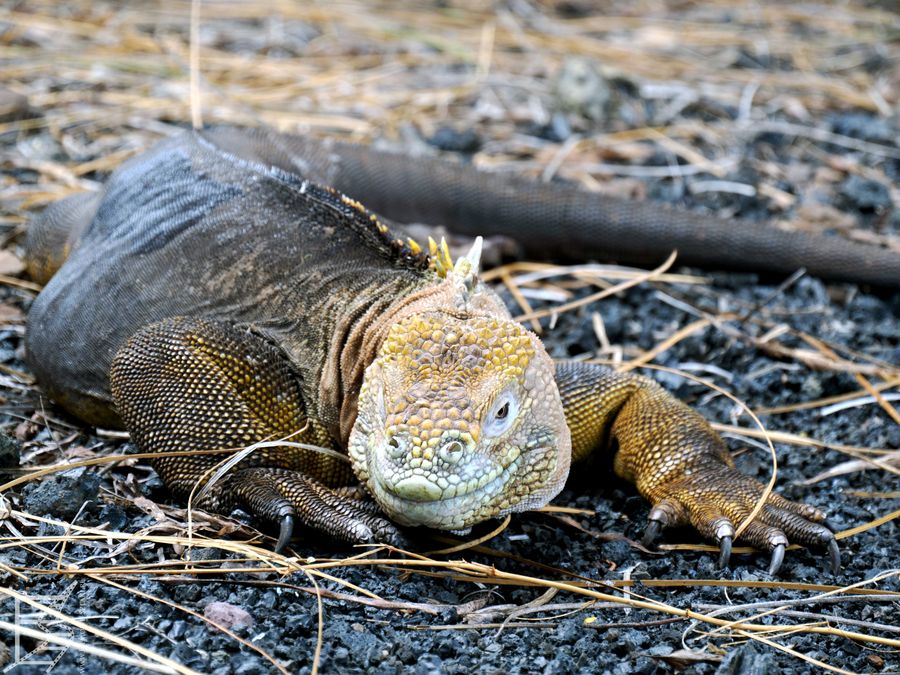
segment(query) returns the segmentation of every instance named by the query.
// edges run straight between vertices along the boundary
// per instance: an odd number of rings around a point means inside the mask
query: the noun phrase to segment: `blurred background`
[[[204,123],[267,124],[284,131],[336,135],[401,144],[406,152],[456,151],[483,168],[516,170],[548,180],[560,178],[625,196],[658,198],[749,217],[789,218],[790,226],[829,231],[897,247],[897,135],[900,18],[893,2],[701,2],[545,0],[414,2],[199,2],[197,96],[191,99],[190,2],[48,2],[21,0],[0,8],[1,135],[4,154],[2,194],[5,225],[18,226],[25,210],[91,185],[118,162],[191,121],[192,99]]]

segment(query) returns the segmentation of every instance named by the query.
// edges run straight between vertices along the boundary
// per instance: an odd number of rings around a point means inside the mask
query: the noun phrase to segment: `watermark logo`
[[[0,673],[15,673],[19,671],[38,672],[42,669],[46,672],[53,672],[68,652],[75,657],[67,659],[66,672],[72,672],[73,665],[81,674],[87,672],[87,655],[79,650],[73,650],[71,644],[85,641],[83,631],[79,630],[53,615],[16,598],[11,598],[6,602],[0,603],[0,636],[7,635],[0,643]],[[78,584],[74,581],[62,593],[49,595],[30,595],[29,597],[42,605],[60,612],[71,613],[71,599]]]

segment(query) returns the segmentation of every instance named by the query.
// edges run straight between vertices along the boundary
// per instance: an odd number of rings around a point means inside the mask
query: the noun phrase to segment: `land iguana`
[[[602,249],[623,260],[680,249],[685,262],[790,270],[801,263],[814,273],[895,285],[900,277],[900,256],[889,251],[689,216],[654,205],[620,202],[567,187],[483,174],[464,166],[432,159],[416,160],[350,145],[282,135],[270,131],[221,128],[174,136],[118,168],[100,192],[75,195],[50,206],[29,228],[26,247],[29,271],[47,283],[30,310],[27,334],[28,361],[48,394],[67,410],[94,426],[125,427],[140,450],[164,454],[152,463],[168,487],[182,499],[196,491],[193,505],[228,514],[235,506],[280,526],[279,551],[289,542],[296,522],[350,542],[402,541],[396,524],[459,531],[490,518],[545,505],[562,489],[571,466],[595,453],[614,452],[614,469],[652,503],[645,541],[650,542],[665,527],[689,524],[721,546],[720,562],[727,565],[736,528],[752,511],[765,486],[736,470],[724,443],[703,418],[645,377],[579,362],[553,363],[537,336],[513,320],[500,298],[478,278],[477,251],[454,264],[444,248],[402,241],[356,197],[390,219],[439,222],[464,231],[504,232],[546,255],[589,256]],[[740,538],[771,553],[770,572],[778,571],[788,542],[825,547],[835,572],[840,564],[839,548],[820,511],[773,494]],[[207,485],[223,457],[212,452],[258,444],[226,473]]]

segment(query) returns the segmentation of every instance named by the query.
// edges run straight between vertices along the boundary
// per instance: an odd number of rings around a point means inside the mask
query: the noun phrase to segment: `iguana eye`
[[[484,434],[489,437],[494,437],[502,434],[510,428],[518,412],[518,401],[512,393],[508,393],[499,397],[490,410],[485,419],[484,426]]]

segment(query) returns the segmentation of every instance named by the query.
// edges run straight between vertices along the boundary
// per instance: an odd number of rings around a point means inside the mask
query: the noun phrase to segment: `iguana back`
[[[374,305],[383,304],[428,282],[427,259],[392,238],[385,228],[353,201],[300,175],[299,166],[290,167],[266,134],[240,136],[241,144],[218,145],[216,132],[208,134],[184,133],[119,167],[106,184],[102,194],[73,214],[67,199],[47,211],[45,221],[81,220],[65,226],[81,229],[74,249],[37,299],[30,312],[27,349],[33,369],[55,399],[86,420],[107,426],[119,423],[112,411],[108,378],[111,359],[124,340],[146,324],[179,315],[219,319],[266,336],[287,353],[306,385],[315,386],[339,323],[348,324]],[[41,222],[31,228],[40,236]]]

